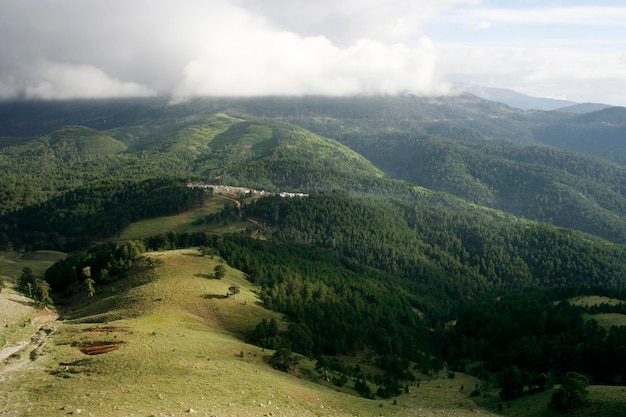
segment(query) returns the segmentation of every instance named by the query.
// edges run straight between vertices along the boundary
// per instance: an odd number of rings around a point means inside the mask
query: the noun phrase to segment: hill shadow
[[[216,279],[214,275],[208,274],[206,274],[198,273],[193,275],[196,277],[208,279]]]
[[[11,298],[9,300],[16,303],[20,304],[24,306],[36,308],[37,306],[36,302],[33,300],[27,301]]]
[[[226,299],[230,297],[226,294],[227,295],[217,294],[206,294],[202,296],[202,298],[207,299]]]

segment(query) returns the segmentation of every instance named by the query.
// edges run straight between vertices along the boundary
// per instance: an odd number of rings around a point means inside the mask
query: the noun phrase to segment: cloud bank
[[[622,92],[626,89],[626,8],[617,0],[572,0],[565,6],[544,5],[541,1],[513,2],[506,0],[275,0],[53,0],[1,0],[0,5],[0,100],[167,96],[177,101],[194,96],[322,95],[393,94],[437,95],[449,92],[447,81],[516,89],[530,95],[564,97],[578,101],[596,101],[626,105]]]
[[[389,2],[369,0],[370,9],[355,1],[347,1],[333,7],[305,2],[270,1],[261,7],[252,7],[256,2],[239,0],[133,1],[88,2],[81,0],[61,0],[50,2],[4,0],[0,7],[0,98],[53,99],[170,95],[178,99],[199,95],[237,96],[322,94],[326,95],[411,93],[421,95],[440,94],[446,91],[438,65],[438,53],[429,38],[419,33],[415,2],[399,1],[408,11],[400,20]],[[424,1],[434,11],[437,2]],[[388,34],[377,38],[376,33]],[[319,22],[317,26],[305,22]]]

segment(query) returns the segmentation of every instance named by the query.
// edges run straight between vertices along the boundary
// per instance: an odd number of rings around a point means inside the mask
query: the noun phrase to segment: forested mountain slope
[[[354,199],[339,193],[317,195],[304,199],[265,198],[245,206],[246,213],[265,222],[280,240],[307,243],[334,249],[343,255],[394,275],[414,279],[418,277],[422,285],[443,287],[453,299],[457,299],[499,286],[523,287],[544,286],[598,286],[620,288],[626,287],[626,270],[620,259],[626,252],[623,246],[609,244],[601,239],[592,239],[582,234],[548,225],[477,210],[461,210],[418,196],[410,201],[378,198]]]
[[[361,181],[382,177],[382,172],[360,155],[333,140],[321,137],[296,126],[274,121],[247,121],[219,114],[194,118],[173,126],[148,125],[120,127],[107,132],[99,132],[88,128],[75,126],[60,128],[49,134],[33,139],[5,141],[6,146],[0,152],[0,214],[36,204],[95,180],[109,178],[139,180],[165,176],[187,180],[191,179],[212,180],[220,179],[223,183],[276,190],[280,187],[290,189],[353,187]]]
[[[447,192],[478,204],[509,212],[524,217],[590,233],[618,242],[626,242],[626,169],[601,159],[538,145],[524,145],[500,141],[465,143],[424,135],[387,134],[383,135],[351,135],[343,138],[343,142],[368,158],[389,176],[418,184],[429,189]]]
[[[599,156],[622,165],[626,164],[626,107],[612,107],[602,110],[585,114],[555,123],[546,123],[533,128],[533,134],[538,142],[578,152],[585,153]]]

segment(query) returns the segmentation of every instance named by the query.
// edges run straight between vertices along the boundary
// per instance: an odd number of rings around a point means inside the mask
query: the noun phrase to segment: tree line
[[[187,210],[196,205],[201,205],[206,197],[202,191],[185,187],[181,180],[156,178],[142,181],[108,179],[88,184],[36,205],[25,208],[15,213],[0,217],[0,246],[10,246],[15,249],[23,248],[27,250],[50,249],[65,251],[81,250],[89,247],[94,239],[100,239],[118,235],[132,222],[147,218],[175,214]]]

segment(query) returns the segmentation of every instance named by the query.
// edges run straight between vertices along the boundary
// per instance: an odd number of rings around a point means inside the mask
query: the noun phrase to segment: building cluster
[[[191,188],[200,188],[208,190],[212,189],[214,193],[222,192],[224,193],[248,196],[256,195],[267,196],[272,196],[277,195],[281,197],[288,197],[292,198],[299,197],[308,197],[309,194],[298,192],[284,192],[274,193],[263,190],[259,190],[242,187],[224,185],[208,184],[201,182],[190,182],[186,185]]]

